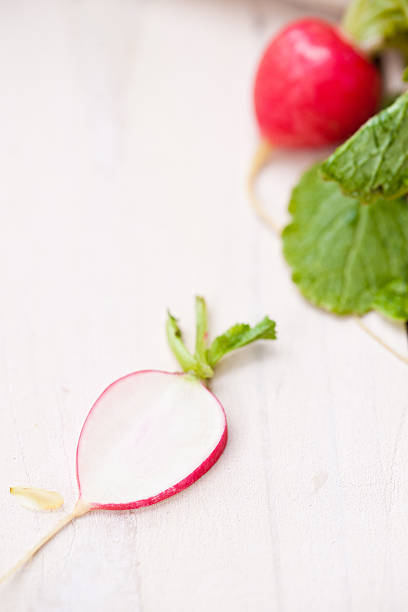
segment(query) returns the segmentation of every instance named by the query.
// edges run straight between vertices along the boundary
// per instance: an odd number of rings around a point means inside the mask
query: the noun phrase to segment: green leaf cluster
[[[175,318],[169,312],[166,325],[167,336],[169,344],[184,372],[189,372],[201,379],[211,378],[214,374],[214,367],[226,354],[258,340],[271,340],[276,339],[276,323],[266,316],[256,325],[252,327],[245,323],[239,323],[232,326],[214,340],[207,349],[207,311],[205,302],[202,297],[196,296],[196,338],[195,353],[193,354],[187,349],[183,341],[181,331]]]
[[[408,31],[408,0],[353,0],[350,4],[343,21],[343,28],[348,35],[363,48],[370,50],[378,49],[385,46],[406,46],[404,39]]]
[[[293,192],[289,208],[293,220],[283,232],[284,254],[292,269],[294,281],[305,296],[316,305],[338,314],[363,314],[374,308],[391,319],[408,320],[408,206],[406,196],[408,192],[408,91],[367,122],[323,163],[306,172]],[[343,23],[346,33],[359,45],[372,50],[378,50],[387,46],[396,46],[408,56],[408,0],[352,0]]]

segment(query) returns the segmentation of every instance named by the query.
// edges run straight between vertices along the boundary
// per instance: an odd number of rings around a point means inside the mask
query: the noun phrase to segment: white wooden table
[[[267,38],[286,20],[300,13],[267,0],[81,0],[16,0],[0,4],[0,119],[1,123],[0,296],[0,573],[6,569],[73,506],[76,496],[74,456],[79,429],[93,400],[106,385],[127,371],[149,367],[173,370],[177,366],[165,343],[165,309],[169,306],[192,334],[194,293],[201,292],[208,299],[213,334],[239,320],[254,322],[268,312],[278,322],[279,342],[253,347],[225,361],[212,385],[229,414],[230,442],[220,462],[195,486],[157,506],[138,511],[92,513],[68,527],[14,579],[0,589],[1,612],[209,612],[401,612],[408,610],[408,427],[407,368],[381,349],[350,320],[339,320],[309,307],[291,284],[279,243],[248,209],[243,180],[257,137],[252,115],[251,81],[256,60]],[[289,189],[314,154],[281,156],[267,173],[261,190],[275,215],[283,220]],[[40,486],[63,492],[65,508],[53,514],[34,514],[18,506],[7,492],[12,484]],[[376,315],[369,320],[406,351],[403,329],[379,324]]]

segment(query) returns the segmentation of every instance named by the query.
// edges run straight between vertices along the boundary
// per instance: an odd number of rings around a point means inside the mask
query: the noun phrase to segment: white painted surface
[[[339,321],[308,306],[291,284],[278,242],[253,216],[244,194],[244,177],[256,140],[250,98],[253,67],[266,38],[295,11],[267,0],[77,0],[17,0],[0,4],[1,159],[0,260],[1,296],[0,343],[0,573],[7,568],[63,515],[34,514],[18,506],[8,494],[9,484],[35,485],[63,492],[68,512],[76,499],[74,456],[79,429],[94,399],[107,384],[131,370],[150,367],[171,369],[176,366],[164,339],[165,308],[169,305],[191,332],[194,292],[207,296],[213,334],[239,319],[254,321],[267,312],[279,322],[279,342],[247,349],[222,364],[212,387],[225,404],[230,426],[230,442],[219,464],[192,488],[156,507],[123,513],[101,512],[82,517],[53,540],[20,575],[0,590],[1,612],[205,612],[213,610],[237,612],[404,612],[408,606],[408,485],[405,478],[408,455],[407,368],[379,348],[350,320]],[[263,187],[276,216],[283,218],[289,188],[314,155],[281,156],[266,174]],[[406,349],[402,329],[390,330],[397,344]]]

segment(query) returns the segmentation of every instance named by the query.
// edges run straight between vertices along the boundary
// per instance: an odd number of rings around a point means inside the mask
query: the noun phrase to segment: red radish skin
[[[218,461],[224,450],[228,439],[227,426],[226,424],[222,437],[214,450],[207,459],[188,476],[175,485],[155,496],[142,500],[132,502],[128,504],[90,504],[90,510],[102,509],[111,510],[127,510],[140,508],[156,504],[182,491],[192,485],[208,471]],[[78,502],[82,501],[80,496]]]
[[[167,489],[158,494],[145,499],[131,501],[123,504],[107,504],[93,503],[88,500],[82,500],[81,482],[79,470],[79,456],[82,438],[87,426],[88,421],[94,410],[97,410],[100,401],[108,392],[112,391],[117,384],[126,379],[140,375],[153,373],[171,376],[187,376],[183,373],[179,372],[174,373],[158,370],[142,370],[127,375],[117,380],[107,387],[98,398],[93,405],[87,416],[81,431],[77,447],[76,456],[76,473],[79,492],[79,496],[78,503],[85,505],[91,510],[96,509],[119,510],[128,510],[152,505],[162,501],[180,492],[193,484],[200,478],[217,462],[224,450],[227,443],[228,435],[227,421],[225,411],[219,399],[202,383],[200,383],[204,390],[212,396],[218,404],[224,419],[224,428],[218,443],[208,457],[191,473],[183,479]]]
[[[135,509],[152,505],[160,502],[182,491],[192,485],[208,471],[218,461],[224,450],[228,439],[227,424],[226,425],[222,437],[214,450],[205,461],[183,480],[157,495],[146,499],[132,502],[128,504],[91,504],[90,509],[124,510]],[[78,501],[82,501],[80,497]]]
[[[254,92],[255,111],[262,138],[272,146],[293,148],[321,146],[339,142],[348,137],[377,110],[380,101],[381,85],[378,71],[361,52],[351,45],[334,26],[320,19],[310,18],[293,22],[283,29],[268,45],[261,60],[256,74]]]

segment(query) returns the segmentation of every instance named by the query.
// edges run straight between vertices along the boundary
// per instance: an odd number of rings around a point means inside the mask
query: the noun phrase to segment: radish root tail
[[[357,323],[360,327],[366,333],[381,346],[392,354],[403,363],[408,364],[408,357],[401,354],[386,343],[370,329],[358,318],[356,318]]]
[[[248,194],[252,207],[260,219],[278,236],[281,234],[281,229],[276,221],[266,213],[261,202],[257,196],[255,187],[257,178],[270,158],[273,149],[269,143],[265,141],[261,141],[252,160],[247,181],[247,186]]]
[[[30,550],[11,568],[4,574],[0,578],[0,584],[4,583],[16,573],[30,561],[43,546],[47,543],[66,526],[71,523],[74,519],[87,513],[91,509],[90,506],[84,504],[79,500],[74,508],[73,512],[67,515],[47,534]]]

